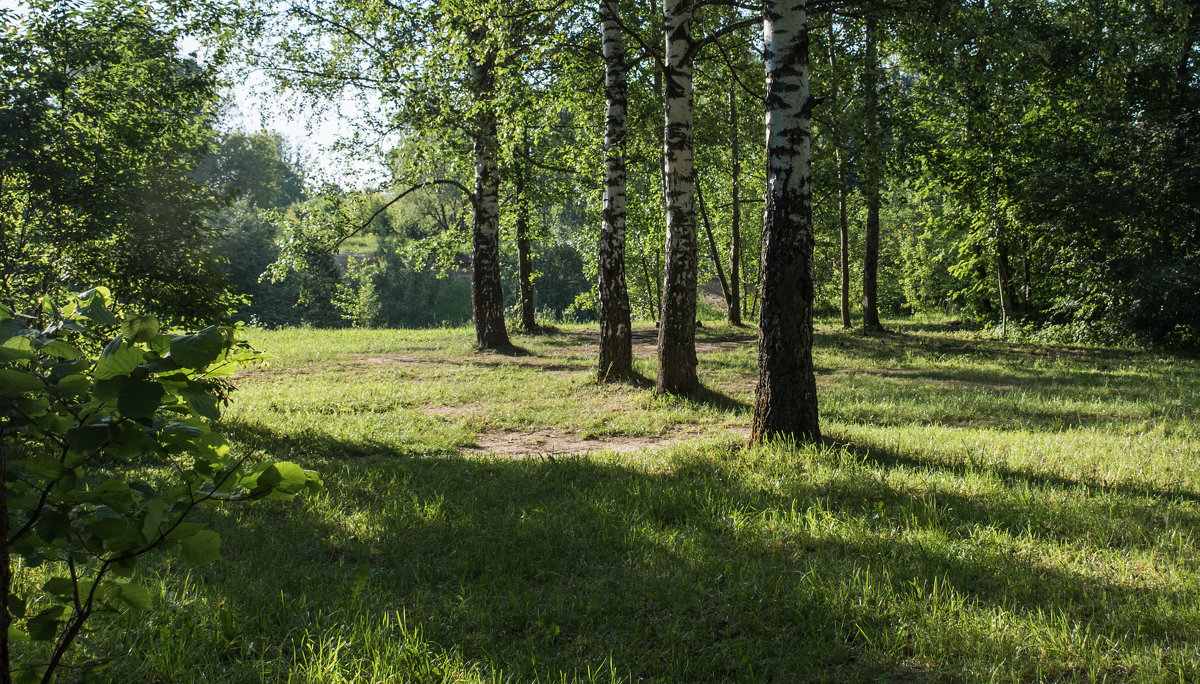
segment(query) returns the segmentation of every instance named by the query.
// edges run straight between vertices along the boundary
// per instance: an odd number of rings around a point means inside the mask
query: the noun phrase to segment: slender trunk
[[[9,648],[9,627],[11,623],[11,616],[8,606],[11,589],[11,570],[8,541],[9,529],[9,514],[7,504],[7,482],[0,489],[0,550],[0,602],[0,684],[11,684],[11,658]],[[0,423],[0,473],[7,473],[8,454],[6,449],[4,427]]]
[[[766,0],[764,8],[764,54],[767,82],[766,108],[768,169],[763,231],[761,313],[759,329],[758,375],[751,441],[756,443],[777,435],[812,441],[820,439],[816,386],[812,359],[814,279],[813,250],[814,246],[810,134],[809,50],[805,0]]]
[[[725,272],[706,209],[701,190],[701,185],[697,182],[696,189],[696,198],[702,223],[706,234],[712,260],[718,275],[718,279],[722,289],[722,294],[726,301],[728,307],[731,300],[731,293],[728,279],[726,277]]]
[[[1023,254],[1022,261],[1023,283],[1023,303],[1026,308],[1030,307],[1032,296],[1032,291],[1030,275],[1029,258],[1028,259],[1029,249],[1027,242],[1023,240]]]
[[[728,298],[730,323],[736,326],[742,325],[741,283],[741,251],[740,172],[740,149],[739,142],[740,134],[737,109],[736,90],[732,81],[728,91],[730,126],[731,182],[731,226],[730,271],[729,280],[730,292]]]
[[[646,296],[648,301],[649,313],[654,320],[655,326],[659,326],[657,317],[661,309],[659,301],[656,297],[655,283],[657,279],[651,275],[647,259],[644,253],[639,255],[645,280]]]
[[[982,242],[985,236],[976,236],[971,246],[976,276],[981,290],[979,306],[980,312],[985,315],[990,315],[994,309],[988,293],[989,290],[987,286],[989,279],[987,260]]]
[[[842,148],[840,121],[835,121],[831,129],[831,136],[834,149],[838,191],[839,244],[840,260],[839,264],[840,278],[840,310],[843,329],[852,327],[850,300],[849,241],[847,207],[847,180]],[[840,102],[836,69],[836,50],[834,22],[831,14],[827,28],[827,42],[831,89],[829,99],[840,108]]]
[[[618,19],[618,0],[601,0],[599,8],[603,33],[602,43],[606,76],[605,162],[606,176],[603,198],[602,221],[598,251],[598,278],[600,341],[597,373],[600,379],[632,375],[631,320],[625,271],[626,231],[626,190],[627,178],[624,151],[626,132],[627,89],[622,31]]]
[[[488,52],[481,62],[471,65],[470,80],[472,94],[482,106],[474,121],[475,184],[472,267],[472,307],[478,347],[482,349],[495,349],[510,346],[504,318],[503,292],[501,287],[499,249],[499,177],[496,158],[497,140],[497,122],[495,113],[491,107],[495,84],[495,53]]]
[[[666,212],[666,238],[661,321],[658,340],[658,371],[656,390],[661,393],[690,394],[697,389],[695,338],[695,322],[697,275],[697,248],[694,204],[692,78],[692,64],[689,52],[693,45],[690,31],[693,14],[691,0],[664,0],[663,7],[665,44],[664,79],[664,134],[663,139]]]
[[[866,181],[864,185],[864,198],[867,210],[863,281],[863,308],[864,328],[870,330],[882,330],[878,315],[877,291],[878,287],[879,238],[879,226],[881,167],[880,151],[881,145],[877,111],[878,66],[875,42],[876,23],[873,15],[868,15],[866,21],[865,44],[865,65],[863,78],[864,116],[867,136],[865,153]]]
[[[518,252],[518,273],[521,319],[521,329],[527,333],[537,332],[538,328],[535,315],[534,294],[532,279],[531,246],[528,221],[528,203],[526,195],[526,168],[522,168],[517,171],[516,187],[517,213],[515,226]]]
[[[1003,219],[999,191],[1000,178],[996,165],[994,152],[990,160],[989,186],[988,188],[992,228],[992,238],[994,245],[996,261],[996,278],[1001,317],[1001,326],[1002,338],[1007,336],[1007,325],[1012,305],[1011,277],[1003,232]]]

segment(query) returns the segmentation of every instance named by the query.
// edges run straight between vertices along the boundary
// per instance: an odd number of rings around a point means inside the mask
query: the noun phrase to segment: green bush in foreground
[[[42,303],[47,326],[37,330],[38,320],[0,306],[0,467],[6,474],[0,508],[5,563],[0,571],[0,656],[3,660],[0,682],[49,681],[90,617],[97,613],[149,608],[150,592],[128,579],[139,557],[151,551],[177,548],[185,561],[203,565],[219,558],[219,536],[203,524],[187,520],[189,513],[208,500],[236,501],[267,497],[287,499],[321,484],[315,473],[284,462],[248,466],[246,457],[233,457],[227,437],[212,430],[229,387],[222,378],[257,355],[227,327],[211,326],[193,334],[164,335],[153,317],[129,316],[119,320],[109,309],[110,293],[101,287],[79,295],[60,311],[48,300]]]

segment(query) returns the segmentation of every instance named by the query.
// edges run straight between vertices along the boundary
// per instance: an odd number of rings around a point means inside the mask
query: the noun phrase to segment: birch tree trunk
[[[764,7],[764,53],[767,81],[766,113],[768,169],[763,234],[758,366],[758,379],[751,442],[760,442],[775,435],[814,441],[820,438],[816,389],[812,360],[814,277],[813,250],[814,246],[810,138],[809,47],[805,0],[766,0]]]
[[[495,87],[495,53],[488,51],[481,61],[471,65],[470,72],[470,87],[479,107],[474,123],[475,183],[472,266],[472,310],[477,338],[477,346],[482,349],[495,349],[510,346],[504,319],[503,295],[501,287],[499,252],[499,177],[496,153],[498,145],[496,115],[491,106]]]
[[[602,45],[606,76],[605,93],[607,105],[605,124],[605,157],[606,177],[603,197],[602,220],[598,250],[598,279],[600,338],[597,373],[600,379],[632,376],[631,319],[625,270],[626,210],[626,194],[627,176],[624,153],[626,133],[627,91],[622,29],[618,20],[618,0],[601,0],[599,10],[602,27]]]
[[[692,79],[691,47],[692,0],[664,0],[663,7],[665,44],[664,79],[664,169],[666,212],[666,238],[661,321],[659,330],[657,391],[676,394],[690,394],[697,388],[695,340],[697,269],[696,225],[694,203]]]
[[[882,330],[878,315],[878,288],[880,188],[881,180],[880,138],[881,134],[877,110],[878,62],[876,50],[876,25],[874,16],[868,14],[866,20],[865,43],[865,66],[863,74],[864,114],[866,133],[866,181],[864,185],[864,197],[867,212],[862,296],[864,328],[868,330]]]
[[[742,326],[741,292],[740,285],[741,238],[740,231],[741,218],[740,207],[740,177],[741,167],[739,139],[740,135],[735,88],[731,81],[728,94],[730,125],[731,185],[731,226],[730,275],[728,305],[729,320],[732,325]]]

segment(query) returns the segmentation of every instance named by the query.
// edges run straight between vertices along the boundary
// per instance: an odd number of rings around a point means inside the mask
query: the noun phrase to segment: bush
[[[0,588],[4,666],[14,681],[47,681],[94,613],[147,608],[151,600],[148,590],[129,579],[138,558],[154,550],[177,549],[187,563],[206,564],[220,557],[218,534],[187,517],[197,506],[210,501],[240,501],[263,497],[288,498],[321,484],[316,474],[289,462],[247,466],[246,459],[233,456],[228,439],[213,429],[230,386],[224,378],[258,354],[236,339],[234,328],[210,326],[192,334],[163,334],[152,316],[115,317],[110,292],[100,287],[76,296],[61,311],[47,298],[39,318],[18,315],[12,308],[0,305],[0,465],[5,473],[4,499],[0,499],[5,562]],[[35,579],[49,576],[38,588]]]

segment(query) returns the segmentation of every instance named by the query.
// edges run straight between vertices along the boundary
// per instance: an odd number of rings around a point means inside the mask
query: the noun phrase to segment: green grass
[[[113,681],[378,682],[425,681],[1200,681],[1200,362],[1153,353],[1003,342],[933,323],[889,322],[895,333],[873,336],[843,332],[827,320],[818,329],[816,356],[825,444],[742,447],[752,402],[755,356],[752,331],[710,325],[700,330],[702,393],[694,400],[655,397],[642,386],[597,384],[590,378],[595,351],[583,327],[517,340],[523,355],[477,354],[469,331],[254,331],[252,342],[275,355],[269,367],[245,373],[226,419],[242,450],[298,461],[323,473],[327,488],[319,496],[216,510],[210,515],[223,536],[223,561],[196,571],[165,557],[147,573],[159,595],[152,613],[126,616],[97,634],[93,653],[118,657],[99,677]],[[462,456],[480,433],[549,430],[613,441],[687,435],[685,442],[630,453],[524,458]],[[638,370],[653,377],[653,359],[642,358]]]
[[[356,255],[366,255],[375,254],[378,250],[379,239],[377,235],[371,234],[359,235],[352,236],[343,241],[340,247],[340,252]]]

